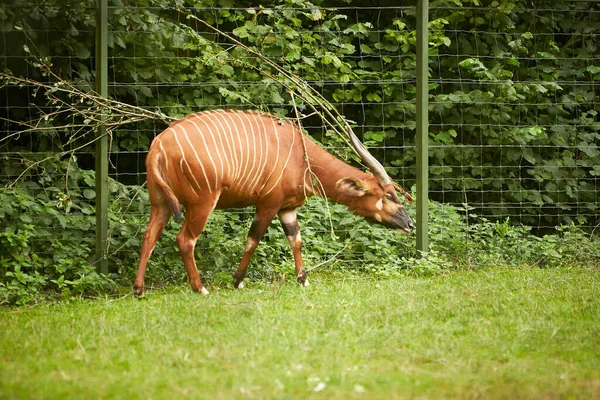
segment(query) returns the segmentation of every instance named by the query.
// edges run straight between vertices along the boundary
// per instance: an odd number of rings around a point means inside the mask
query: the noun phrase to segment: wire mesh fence
[[[144,160],[152,138],[166,127],[169,119],[213,108],[260,109],[285,117],[295,117],[293,103],[307,116],[301,123],[309,134],[342,159],[356,163],[349,151],[304,104],[282,87],[276,71],[223,35],[230,35],[313,86],[345,115],[373,154],[382,162],[392,177],[407,189],[415,185],[415,5],[372,6],[299,2],[229,7],[222,3],[192,6],[182,1],[177,9],[156,1],[145,7],[113,3],[109,8],[109,97],[166,118],[130,117],[133,122],[110,127],[111,227],[111,261],[116,266],[138,245],[147,220],[147,198],[141,186],[145,181]],[[575,223],[592,233],[598,223],[600,157],[597,107],[600,77],[600,8],[596,2],[567,1],[515,2],[436,2],[430,7],[429,42],[430,197],[434,201],[457,206],[470,222],[482,217],[531,226],[539,235],[553,230],[557,225]],[[2,126],[0,179],[6,188],[24,187],[28,196],[16,201],[12,191],[10,209],[0,206],[0,213],[11,240],[27,240],[44,260],[54,256],[46,238],[63,238],[52,243],[88,254],[94,239],[93,119],[82,111],[95,107],[92,101],[63,90],[62,79],[85,93],[94,88],[94,2],[11,2],[0,6],[2,45],[0,69],[19,80],[5,78],[0,99]],[[253,210],[235,210],[216,218],[200,248],[209,251],[214,241],[234,244],[221,233],[227,224],[247,225]],[[326,223],[307,228],[316,236],[327,236],[330,230]],[[353,227],[335,222],[339,230],[351,232]],[[27,212],[33,205],[49,212]],[[202,21],[221,30],[222,35],[207,27]],[[20,219],[22,231],[10,226]],[[165,250],[164,260],[176,251]],[[74,241],[72,228],[80,232]]]
[[[591,228],[597,224],[598,191],[597,158],[598,145],[596,104],[598,89],[598,23],[600,15],[597,5],[587,8],[576,2],[537,7],[504,9],[500,7],[462,9],[455,7],[439,7],[433,12],[448,21],[443,30],[450,43],[432,58],[432,81],[434,85],[431,119],[433,138],[432,196],[444,202],[467,203],[480,213],[497,217],[510,217],[517,221],[543,230],[564,223],[575,222]],[[470,21],[469,26],[460,25],[467,17]]]
[[[598,187],[598,129],[596,111],[598,59],[598,7],[573,1],[523,8],[494,6],[490,7],[439,6],[431,7],[430,110],[430,186],[432,199],[464,207],[474,214],[498,218],[510,218],[516,223],[530,225],[543,232],[571,221],[591,229],[597,225]],[[264,54],[295,72],[333,101],[342,113],[354,121],[365,142],[399,181],[409,188],[414,184],[415,81],[414,26],[415,7],[393,7],[281,8],[265,9],[241,8],[228,10],[195,8],[193,12],[231,35],[257,47]],[[127,24],[112,32],[117,42],[135,44],[125,57],[117,46],[111,60],[115,72],[118,63],[131,64],[138,79],[128,84],[114,76],[113,93],[128,91],[176,115],[216,107],[257,107],[290,116],[290,99],[280,86],[251,68],[261,61],[230,47],[228,40],[185,18],[190,9],[178,12],[135,8],[133,14],[160,13],[174,25],[173,32],[183,32],[179,43],[187,43],[189,35],[181,24],[209,40],[194,49],[188,43],[178,47],[164,45],[164,53],[148,57],[148,51],[142,47],[138,56],[139,43],[154,32],[128,28]],[[303,125],[313,135],[340,153],[316,118]],[[143,134],[136,160],[140,166],[149,136]],[[131,132],[124,132],[125,140],[131,140]],[[130,173],[140,181],[138,170]],[[130,157],[122,149],[118,156]]]

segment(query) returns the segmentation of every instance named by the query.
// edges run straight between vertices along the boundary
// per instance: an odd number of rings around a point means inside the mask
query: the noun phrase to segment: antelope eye
[[[392,195],[388,193],[388,194],[385,195],[385,196],[388,200],[393,201],[394,199]]]

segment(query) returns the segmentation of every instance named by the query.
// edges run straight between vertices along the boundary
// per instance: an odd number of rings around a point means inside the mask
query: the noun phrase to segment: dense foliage
[[[434,205],[431,255],[422,261],[409,261],[414,254],[412,240],[399,241],[395,234],[371,227],[333,206],[331,210],[339,240],[332,242],[323,203],[315,202],[303,211],[308,265],[337,255],[339,266],[383,273],[392,271],[517,262],[521,260],[557,260],[562,251],[587,261],[589,254],[564,245],[575,239],[594,246],[582,232],[566,230],[557,235],[532,237],[526,227],[512,227],[507,221],[543,228],[574,222],[592,229],[598,222],[600,158],[600,129],[597,112],[600,76],[599,46],[600,6],[595,2],[491,0],[442,0],[430,2],[430,167],[432,198],[459,206]],[[279,83],[276,72],[189,17],[191,12],[265,55],[317,89],[357,125],[357,131],[396,178],[407,187],[415,181],[415,11],[413,1],[376,6],[366,1],[293,0],[269,2],[218,0],[145,0],[132,5],[116,0],[111,2],[109,29],[110,96],[122,102],[156,109],[175,117],[212,107],[250,107],[293,116],[292,97]],[[90,263],[93,252],[94,227],[93,143],[93,132],[79,116],[59,114],[50,119],[38,118],[53,109],[43,92],[32,87],[2,86],[0,116],[12,121],[33,121],[50,129],[17,134],[24,126],[10,121],[0,124],[0,181],[5,188],[0,193],[0,299],[27,302],[47,287],[75,293],[103,284]],[[54,73],[85,91],[94,87],[95,1],[9,0],[0,5],[0,69],[38,81],[53,80],[37,67],[33,56],[49,57]],[[143,184],[143,156],[154,134],[165,128],[163,122],[145,121],[114,131],[111,140],[112,177],[111,239],[113,279],[130,278],[146,220],[147,204],[143,189],[122,184]],[[211,279],[226,279],[233,270],[248,223],[248,214],[217,214],[199,246],[200,265],[214,265],[205,272]],[[270,276],[291,269],[286,242],[269,233],[270,241],[256,252],[262,266],[257,273]],[[319,141],[347,160],[353,158],[313,115],[303,125]],[[153,265],[170,265],[177,258],[172,231],[167,232],[152,260]],[[151,268],[157,281],[181,279],[182,271]],[[473,212],[492,219],[468,227]],[[305,104],[297,101],[300,111],[309,112]]]
[[[146,192],[140,187],[123,185],[111,179],[110,185],[112,202],[110,209],[111,242],[110,263],[115,272],[110,276],[98,275],[90,261],[94,253],[95,221],[93,214],[93,172],[80,170],[72,160],[43,162],[21,181],[21,185],[0,192],[0,216],[2,223],[0,234],[0,304],[25,304],[58,294],[66,296],[104,292],[111,287],[129,286],[135,275],[142,233],[147,223],[149,206]],[[600,241],[575,227],[558,229],[555,233],[540,237],[532,235],[529,227],[514,227],[508,219],[501,222],[482,221],[471,225],[465,210],[435,202],[431,204],[430,252],[422,259],[415,259],[415,244],[413,239],[368,223],[363,219],[350,213],[342,206],[315,199],[306,204],[299,212],[303,235],[305,264],[310,268],[341,270],[350,273],[366,273],[387,277],[407,274],[428,275],[456,269],[477,269],[502,265],[515,266],[526,264],[543,268],[558,265],[597,265],[600,258]],[[215,212],[197,246],[196,258],[203,278],[210,285],[232,285],[232,274],[239,260],[253,214],[238,212]],[[274,220],[257,251],[249,271],[249,279],[293,279],[293,258],[280,224]],[[180,226],[171,220],[150,260],[147,278],[148,285],[183,284],[187,278],[174,240]],[[40,186],[29,178],[39,179],[45,188],[38,190]]]

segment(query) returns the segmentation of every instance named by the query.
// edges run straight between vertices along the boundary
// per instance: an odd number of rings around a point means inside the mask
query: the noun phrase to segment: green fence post
[[[96,254],[97,270],[101,273],[108,274],[108,260],[107,256],[108,246],[108,139],[105,125],[100,125],[97,129],[96,156],[95,164],[96,178]],[[108,97],[108,54],[107,41],[108,35],[107,31],[108,19],[108,0],[97,0],[96,9],[96,92],[103,97]]]
[[[416,127],[417,125],[416,150],[417,173],[416,178],[417,189],[416,246],[419,255],[428,251],[428,130],[428,21],[429,17],[428,12],[429,4],[429,0],[418,0],[417,3],[417,78]]]

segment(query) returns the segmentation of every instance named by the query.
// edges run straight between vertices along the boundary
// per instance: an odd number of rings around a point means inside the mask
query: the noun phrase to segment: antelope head
[[[362,144],[350,128],[347,124],[347,130],[352,146],[365,164],[373,174],[373,176],[367,175],[361,179],[352,177],[340,179],[336,185],[337,191],[353,199],[347,204],[351,210],[371,221],[407,234],[412,231],[414,225],[396,191],[396,186],[383,167],[368,151]],[[408,201],[412,201],[412,197],[406,193],[402,194]]]

